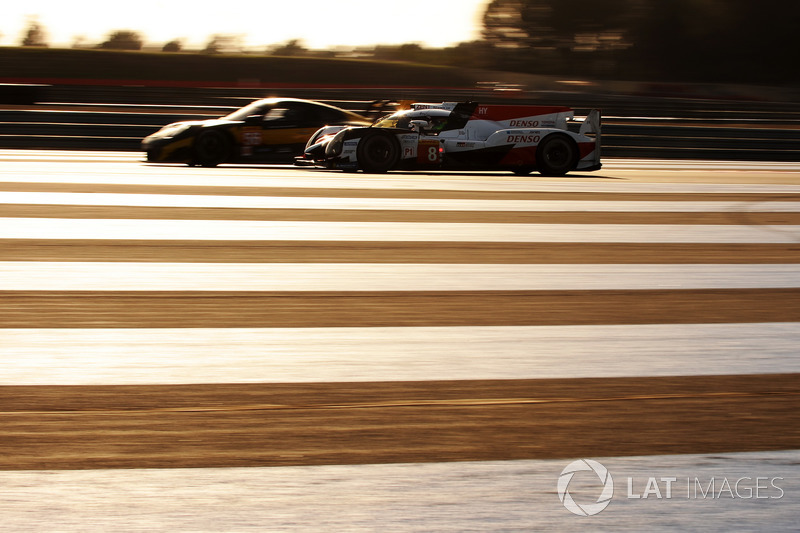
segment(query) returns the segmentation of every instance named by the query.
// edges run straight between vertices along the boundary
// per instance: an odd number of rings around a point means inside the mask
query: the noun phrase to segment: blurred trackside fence
[[[579,116],[593,108],[601,108],[603,115],[603,155],[610,157],[727,160],[800,161],[800,103],[746,100],[599,94],[577,92],[527,91],[487,86],[473,89],[435,88],[350,88],[286,87],[278,89],[250,88],[195,88],[124,86],[41,85],[24,87],[7,86],[0,88],[0,148],[138,151],[141,138],[172,122],[220,117],[256,99],[272,96],[294,97],[318,100],[363,114],[374,101],[478,101],[484,103],[509,103],[571,106]]]

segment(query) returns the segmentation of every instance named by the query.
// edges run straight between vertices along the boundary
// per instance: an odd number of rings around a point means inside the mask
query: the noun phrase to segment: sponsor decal
[[[457,104],[455,103],[450,103],[446,102],[441,104],[412,104],[412,108],[415,110],[441,109],[446,110],[453,110]]]
[[[509,128],[510,127],[533,128],[538,127],[540,122],[537,120],[511,120],[509,124]]]
[[[521,144],[537,144],[540,140],[540,136],[536,135],[508,135],[506,143]]]
[[[244,127],[242,133],[242,144],[245,146],[254,146],[262,144],[262,130],[257,127]]]

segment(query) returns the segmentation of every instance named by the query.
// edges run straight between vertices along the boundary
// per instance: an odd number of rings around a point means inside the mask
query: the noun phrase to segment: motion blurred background
[[[298,5],[243,1],[220,13],[197,6],[151,0],[119,5],[89,0],[68,3],[43,0],[6,5],[0,28],[0,121],[0,148],[139,150],[139,140],[170,122],[220,117],[260,97],[279,96],[319,100],[362,113],[374,101],[479,101],[569,105],[580,113],[592,108],[603,109],[604,156],[633,157],[800,161],[800,88],[794,63],[798,47],[793,35],[800,21],[800,5],[776,1],[656,0],[443,0],[434,3],[344,0],[336,2],[308,1]]]
[[[635,90],[651,92],[688,92],[687,84],[738,84],[797,88],[798,72],[793,66],[799,49],[793,36],[800,21],[798,4],[771,0],[677,0],[669,2],[654,0],[468,0],[428,2],[416,0],[403,2],[342,0],[336,2],[306,1],[301,6],[287,3],[239,1],[235,8],[218,12],[199,5],[151,0],[115,5],[91,0],[64,2],[42,0],[5,5],[0,30],[0,80],[7,82],[86,79],[232,82],[242,85],[336,82],[351,85],[370,80],[371,85],[458,86],[476,81],[533,81],[510,73],[548,77],[539,80],[540,87],[553,80],[572,88],[612,81],[648,82]],[[411,70],[384,67],[395,62],[438,68]],[[501,77],[467,72],[475,69],[507,72]],[[364,79],[351,77],[361,71]]]

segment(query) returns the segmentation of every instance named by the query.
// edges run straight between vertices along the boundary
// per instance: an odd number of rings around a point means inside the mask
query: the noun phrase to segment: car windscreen
[[[411,122],[414,120],[419,120],[431,123],[436,123],[443,126],[437,129],[442,129],[447,123],[451,114],[449,110],[433,109],[415,110],[402,110],[377,120],[372,127],[379,128],[387,128],[410,129]]]
[[[379,119],[371,126],[375,128],[395,128],[408,129],[410,120],[407,111],[397,112]]]

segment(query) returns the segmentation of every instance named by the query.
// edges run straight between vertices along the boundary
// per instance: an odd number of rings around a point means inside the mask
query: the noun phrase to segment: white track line
[[[596,516],[576,517],[561,504],[557,491],[559,476],[572,459],[411,464],[343,465],[304,467],[10,471],[0,472],[0,513],[5,531],[55,530],[65,532],[104,531],[126,532],[143,531],[302,531],[395,532],[535,531],[727,531],[738,530],[788,532],[797,530],[797,509],[800,503],[800,450],[762,452],[594,458],[607,468],[615,487],[610,505]],[[580,503],[594,503],[601,489],[595,474],[590,471],[576,474],[568,486],[571,496]],[[634,494],[641,495],[653,477],[662,497],[627,498],[629,477]],[[669,498],[663,478],[675,478]],[[713,479],[714,494],[703,497]]]
[[[554,224],[416,223],[362,222],[235,221],[111,219],[107,220],[42,218],[0,218],[0,238],[33,239],[131,239],[154,240],[229,240],[234,241],[267,240],[285,241],[289,240],[419,242],[498,242],[653,243],[800,243],[800,225],[766,226],[714,225]]]
[[[705,160],[619,158],[603,157],[604,169],[632,168],[639,169],[706,169],[759,170],[795,170],[800,171],[800,164],[795,162],[763,161]],[[13,149],[0,149],[0,160],[8,161],[36,159],[42,161],[54,160],[60,162],[92,160],[101,160],[130,163],[144,163],[144,153],[137,151],[91,151],[69,150]]]
[[[708,166],[664,167],[663,182],[630,182],[623,176],[627,172],[642,173],[642,168],[620,168],[554,180],[535,175],[517,179],[506,172],[480,173],[391,173],[383,175],[345,174],[339,172],[306,170],[288,166],[250,167],[192,168],[184,166],[148,166],[132,160],[118,162],[53,160],[45,162],[17,161],[9,160],[0,165],[0,182],[30,183],[112,184],[169,186],[278,187],[396,190],[404,190],[412,194],[420,190],[461,191],[649,193],[715,193],[750,193],[799,194],[800,185],[761,183],[704,183],[703,179],[719,170],[728,174],[735,171],[759,172],[771,177],[779,171],[781,180],[800,180],[800,165],[788,164],[780,168],[767,164],[752,164],[715,169]],[[668,182],[676,173],[688,170],[698,173],[696,181],[680,183]],[[656,172],[662,165],[655,165]]]
[[[343,198],[309,197],[179,195],[151,194],[78,193],[11,192],[0,192],[0,204],[24,204],[131,207],[241,208],[250,209],[330,209],[377,210],[472,211],[545,212],[577,211],[588,212],[800,212],[800,202],[771,201],[761,202],[641,201],[494,200],[447,199]]]
[[[306,189],[363,189],[407,191],[411,196],[421,190],[499,192],[593,192],[622,194],[663,193],[688,194],[700,193],[715,194],[800,194],[800,185],[698,183],[655,183],[602,180],[549,181],[543,178],[509,179],[500,173],[490,179],[485,175],[476,175],[470,179],[468,175],[434,176],[419,177],[415,174],[370,176],[361,178],[330,172],[313,172],[287,168],[268,169],[268,177],[264,169],[244,169],[234,168],[204,169],[160,168],[150,175],[135,167],[106,168],[86,166],[82,169],[63,170],[63,164],[53,163],[53,167],[21,170],[0,169],[0,182],[27,183],[114,184],[156,186],[301,188]]]
[[[401,327],[351,328],[136,328],[96,329],[0,329],[0,385],[58,385],[331,382],[568,378],[775,373],[800,373],[800,323],[761,323],[757,324],[690,324],[668,325]]]
[[[405,264],[361,263],[203,263],[50,262],[21,261],[17,262],[0,262],[0,290],[55,291],[79,290],[96,291],[439,291],[494,290],[518,291],[533,290],[602,290],[800,288],[800,265],[794,264],[634,264]]]

